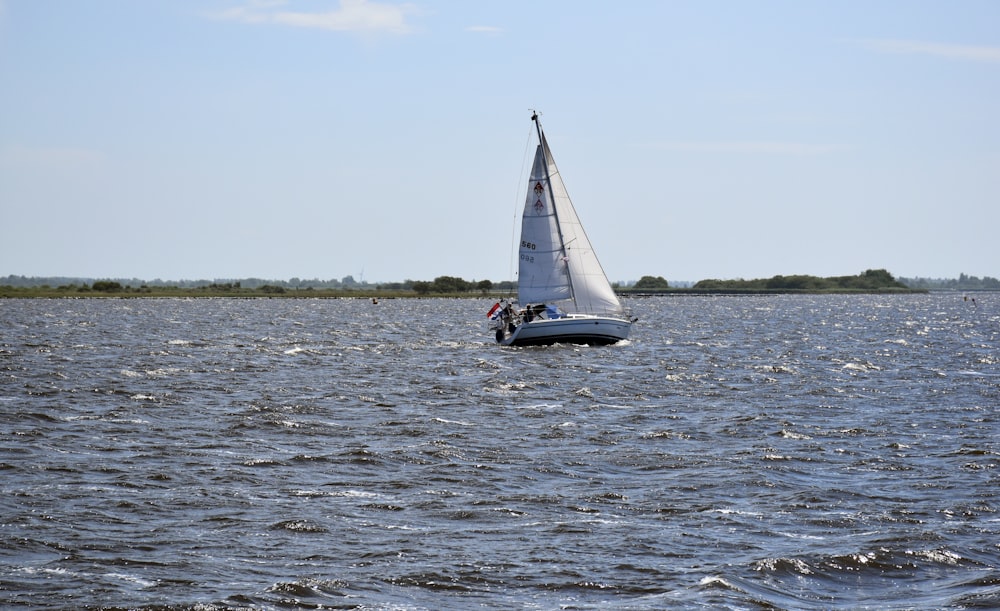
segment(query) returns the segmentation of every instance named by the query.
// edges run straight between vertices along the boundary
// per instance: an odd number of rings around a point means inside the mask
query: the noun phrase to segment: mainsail
[[[536,150],[522,221],[521,241],[519,251],[518,299],[521,304],[540,303],[555,303],[567,313],[608,314],[620,314],[623,309],[608,280],[577,215],[555,163],[537,118],[533,117],[536,122],[540,142]]]

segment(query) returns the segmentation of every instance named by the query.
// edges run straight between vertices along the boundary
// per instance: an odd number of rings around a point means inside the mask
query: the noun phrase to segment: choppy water
[[[611,347],[497,348],[486,328],[486,300],[166,300],[2,300],[0,312],[0,607],[16,609],[280,609],[359,608],[363,609],[994,608],[1000,605],[1000,294],[979,294],[975,305],[952,293],[915,296],[674,297],[633,300],[640,319],[629,343]]]

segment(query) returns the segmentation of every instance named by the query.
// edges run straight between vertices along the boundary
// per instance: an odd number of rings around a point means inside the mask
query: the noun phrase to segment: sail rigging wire
[[[512,218],[512,226],[511,249],[509,260],[509,269],[508,278],[512,283],[517,278],[514,269],[519,240],[518,239],[518,221],[523,204],[523,196],[524,188],[528,181],[524,176],[531,171],[528,169],[528,161],[534,128],[529,126],[527,136],[525,142],[525,147],[522,157],[522,166],[520,171],[515,193],[514,202],[514,208]]]

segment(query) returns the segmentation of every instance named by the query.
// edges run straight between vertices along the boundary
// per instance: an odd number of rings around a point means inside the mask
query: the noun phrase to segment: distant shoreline
[[[930,293],[929,289],[886,287],[871,289],[850,289],[846,288],[830,289],[785,289],[727,288],[712,289],[698,288],[679,288],[648,290],[638,289],[629,289],[616,291],[619,295],[633,297],[649,297],[669,295],[705,296],[724,295],[774,295],[797,294],[913,294],[921,294]]]
[[[418,293],[414,291],[371,289],[285,289],[280,291],[245,288],[222,290],[207,288],[183,288],[161,287],[129,288],[105,291],[89,289],[82,291],[78,288],[20,287],[0,287],[0,299],[142,299],[171,298],[194,299],[219,298],[242,299],[362,299],[374,301],[400,299],[450,298],[459,299],[489,299],[514,298],[514,294],[506,291],[470,292]],[[663,296],[712,296],[826,294],[877,294],[882,295],[923,294],[931,292],[927,289],[892,288],[872,289],[717,289],[670,288],[666,289],[618,289],[615,293],[624,298],[647,298]]]
[[[431,281],[413,281],[369,283],[346,276],[341,280],[299,279],[279,280],[256,278],[203,280],[149,281],[136,278],[109,278],[101,279],[57,276],[35,277],[10,275],[0,278],[0,298],[103,298],[170,297],[193,298],[207,297],[254,298],[335,298],[386,299],[435,297],[442,298],[517,298],[517,281],[492,282],[488,280],[468,281],[458,277],[440,276]],[[870,269],[856,275],[827,277],[804,275],[778,275],[770,278],[746,279],[705,279],[695,283],[681,282],[672,285],[661,276],[644,276],[637,281],[615,282],[612,286],[619,296],[635,298],[654,296],[822,294],[918,294],[936,291],[1000,291],[1000,280],[988,276],[981,278],[964,274],[954,279],[896,278],[885,269]]]

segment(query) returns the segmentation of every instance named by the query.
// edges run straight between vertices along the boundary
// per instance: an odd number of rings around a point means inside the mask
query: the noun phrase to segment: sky
[[[537,109],[561,174],[610,280],[627,282],[649,274],[674,281],[804,275],[837,276],[884,268],[897,277],[955,278],[961,274],[1000,277],[1000,2],[896,0],[674,0],[486,2],[415,0],[0,0],[0,275],[144,279],[341,279],[386,282],[453,276],[474,280],[513,280],[515,227],[523,205],[532,139],[531,109]]]

